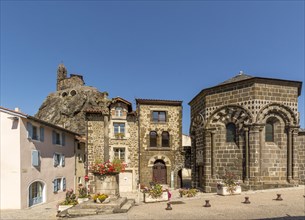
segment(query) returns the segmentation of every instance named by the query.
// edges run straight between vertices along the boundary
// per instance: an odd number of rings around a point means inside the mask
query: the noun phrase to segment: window
[[[164,111],[153,111],[153,119],[152,117],[153,122],[166,122],[166,112]]]
[[[123,111],[122,107],[116,107],[115,110],[115,116],[119,117],[123,116]]]
[[[57,178],[53,180],[53,192],[57,192],[61,190],[64,191],[66,190],[66,180],[63,176],[63,178]]]
[[[61,135],[59,132],[53,131],[52,134],[52,142],[53,144],[65,146],[65,133],[61,133]]]
[[[236,127],[234,123],[228,123],[226,126],[226,142],[235,142],[236,140]]]
[[[32,140],[38,140],[42,142],[44,141],[44,129],[43,127],[39,127],[39,130],[38,127],[33,125],[32,123],[28,122],[27,123],[27,128],[28,134],[28,138]]]
[[[157,133],[155,131],[151,131],[150,134],[150,147],[157,147]]]
[[[60,166],[64,167],[65,165],[65,155],[57,153],[54,153],[53,157],[53,161],[54,167]]]
[[[120,138],[124,137],[125,131],[125,123],[113,123],[114,129],[114,135],[117,137],[115,138]]]
[[[163,132],[162,133],[162,147],[169,147],[169,133],[165,131]]]
[[[40,156],[39,151],[35,150],[34,150],[32,152],[32,166],[38,167],[40,164]]]
[[[265,141],[268,142],[274,142],[274,123],[273,123],[269,121],[269,122],[267,121],[265,128]]]
[[[83,162],[83,158],[82,158],[81,154],[78,154],[78,160],[79,162]]]
[[[120,161],[125,161],[125,148],[114,148],[114,158],[117,159],[122,160]]]
[[[37,182],[32,183],[29,188],[29,206],[32,206],[43,202],[43,183],[37,181]]]
[[[82,177],[78,177],[78,184],[82,184]]]

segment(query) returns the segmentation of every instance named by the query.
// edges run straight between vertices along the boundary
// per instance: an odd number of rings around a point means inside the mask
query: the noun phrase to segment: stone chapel
[[[227,171],[232,172],[242,181],[242,187],[246,189],[261,189],[285,186],[293,186],[304,183],[305,175],[305,131],[299,127],[300,116],[298,110],[298,98],[301,93],[302,82],[296,81],[251,76],[240,72],[238,75],[213,87],[204,89],[195,96],[189,103],[191,110],[191,119],[190,132],[192,143],[192,186],[200,188],[205,192],[215,192],[217,183]]]

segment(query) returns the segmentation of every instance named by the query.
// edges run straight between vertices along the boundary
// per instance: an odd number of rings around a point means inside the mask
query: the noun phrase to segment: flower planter
[[[74,206],[72,205],[59,205],[58,207],[58,211],[61,212],[70,208]]]
[[[156,198],[152,198],[149,194],[150,193],[144,193],[144,202],[146,203],[159,202],[163,201],[167,201],[169,200],[168,196],[168,192],[166,191],[164,191],[161,196],[161,197]]]
[[[89,198],[78,198],[77,200],[79,204],[85,202],[89,200]]]
[[[119,175],[117,174],[113,174],[115,175],[95,175],[95,193],[99,193],[109,195],[119,196],[119,183],[118,185]]]
[[[217,194],[220,195],[226,196],[227,195],[237,195],[241,194],[241,186],[235,186],[235,190],[233,192],[229,192],[231,191],[227,188],[229,187],[223,186],[218,186],[217,189]]]

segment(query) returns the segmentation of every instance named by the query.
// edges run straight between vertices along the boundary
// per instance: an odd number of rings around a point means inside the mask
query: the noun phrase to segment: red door
[[[154,165],[153,168],[153,181],[156,183],[162,184],[166,184],[167,182],[166,167],[164,161],[160,160],[157,160]]]

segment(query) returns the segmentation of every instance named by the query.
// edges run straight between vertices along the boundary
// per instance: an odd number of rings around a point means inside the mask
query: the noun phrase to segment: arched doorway
[[[29,188],[29,206],[32,206],[43,202],[43,198],[44,184],[42,182],[36,181],[31,184]]]
[[[162,160],[156,160],[153,167],[153,181],[156,183],[163,184],[167,184],[167,172],[165,162]]]

